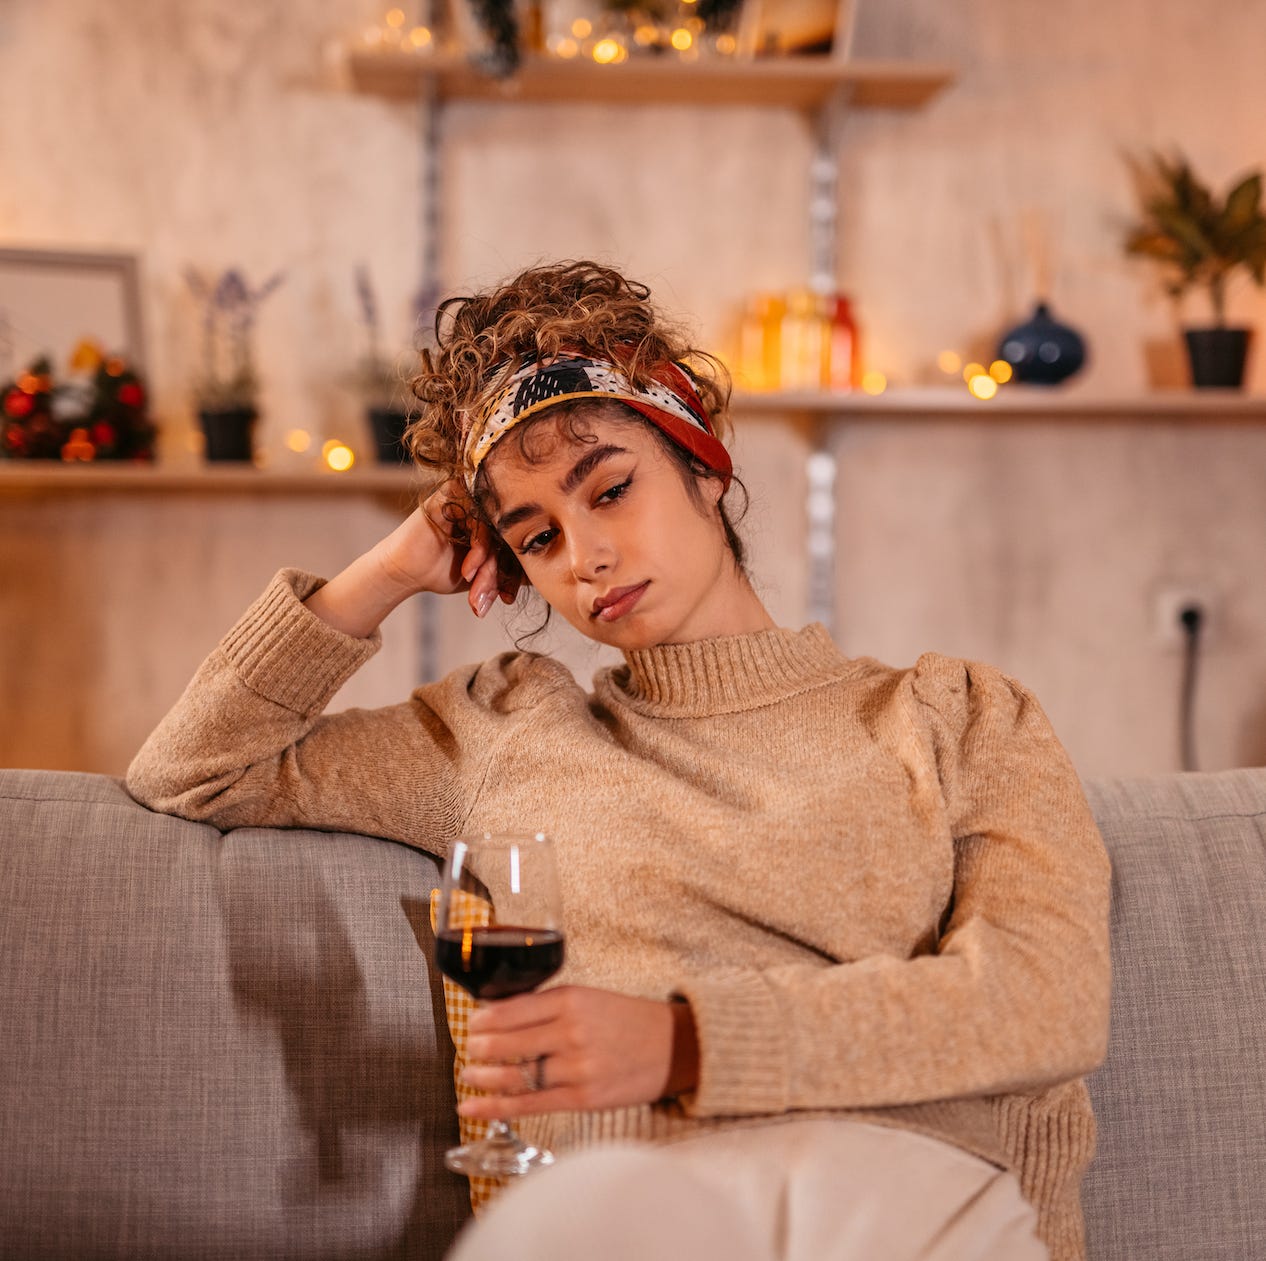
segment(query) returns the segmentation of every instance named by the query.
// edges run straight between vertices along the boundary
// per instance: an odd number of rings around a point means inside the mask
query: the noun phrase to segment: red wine
[[[498,925],[491,927],[478,927],[465,932],[460,929],[444,930],[436,935],[436,962],[443,973],[478,999],[493,1000],[531,991],[560,969],[564,956],[564,935],[554,930]]]

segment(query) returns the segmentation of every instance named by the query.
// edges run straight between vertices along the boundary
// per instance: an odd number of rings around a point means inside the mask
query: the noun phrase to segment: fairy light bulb
[[[352,450],[341,442],[335,441],[326,444],[323,452],[325,462],[329,468],[336,472],[344,472],[350,469],[355,462],[355,456]]]

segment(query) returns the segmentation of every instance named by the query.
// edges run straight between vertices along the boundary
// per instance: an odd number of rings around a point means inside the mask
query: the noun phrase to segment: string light
[[[888,382],[885,374],[877,370],[869,370],[863,374],[861,385],[864,392],[869,395],[876,396],[883,394],[886,390]]]
[[[996,360],[990,364],[988,371],[991,378],[1001,385],[1010,382],[1013,377],[1013,369],[1011,364],[1004,360]]]
[[[986,401],[992,399],[998,392],[998,383],[992,376],[982,372],[971,377],[967,382],[970,393],[979,400]]]
[[[352,450],[339,440],[333,439],[328,441],[323,445],[322,452],[324,461],[329,468],[336,472],[344,472],[350,469],[355,462],[355,456]]]
[[[605,37],[595,43],[591,54],[594,61],[600,64],[612,64],[620,60],[624,51],[616,40],[609,37]]]
[[[962,360],[960,355],[952,350],[942,350],[937,357],[937,363],[940,370],[947,375],[956,375],[962,370]]]
[[[306,452],[311,447],[311,436],[305,429],[290,429],[285,436],[285,443],[288,449],[296,453]]]

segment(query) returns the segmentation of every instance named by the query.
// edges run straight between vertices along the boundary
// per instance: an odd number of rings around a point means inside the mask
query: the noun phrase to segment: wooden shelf
[[[51,461],[0,461],[0,494],[130,492],[271,495],[371,495],[404,500],[420,491],[421,479],[412,468],[387,466],[353,470],[343,473],[313,471],[281,472],[264,471],[248,465],[171,467],[137,465],[104,461],[94,464],[67,465]]]
[[[1017,386],[1004,387],[992,401],[975,400],[963,389],[940,387],[899,389],[873,396],[860,392],[795,391],[734,394],[731,408],[736,417],[768,417],[820,424],[891,421],[936,423],[970,421],[1079,423],[1266,424],[1266,396],[1231,390],[1163,391],[1134,395],[1103,395],[1076,388]],[[51,461],[0,461],[0,496],[115,492],[271,496],[374,496],[404,505],[418,497],[424,485],[419,472],[407,466],[371,465],[340,474],[321,470],[271,471],[244,465],[139,465],[109,462],[69,465]]]
[[[356,89],[396,98],[416,99],[421,89],[432,84],[441,101],[475,100],[519,104],[548,103],[599,104],[663,104],[779,106],[815,111],[836,99],[860,107],[906,109],[920,108],[953,80],[953,70],[940,63],[893,61],[850,61],[811,55],[764,59],[684,62],[647,55],[606,67],[588,60],[530,57],[511,79],[495,79],[459,57],[443,54],[356,50],[348,53],[348,66]]]
[[[761,393],[734,393],[731,410],[737,415],[787,416],[823,420],[924,420],[930,422],[971,419],[1125,422],[1266,423],[1266,395],[1249,395],[1237,390],[1168,390],[1129,395],[1105,395],[1075,387],[1005,386],[989,401],[975,399],[962,386],[895,389],[873,396],[860,392],[788,391]]]

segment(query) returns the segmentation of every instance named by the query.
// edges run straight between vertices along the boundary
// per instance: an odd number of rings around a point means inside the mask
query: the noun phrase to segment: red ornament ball
[[[30,415],[34,407],[34,399],[32,395],[16,388],[9,391],[5,398],[4,409],[9,416],[16,418],[22,418]]]

